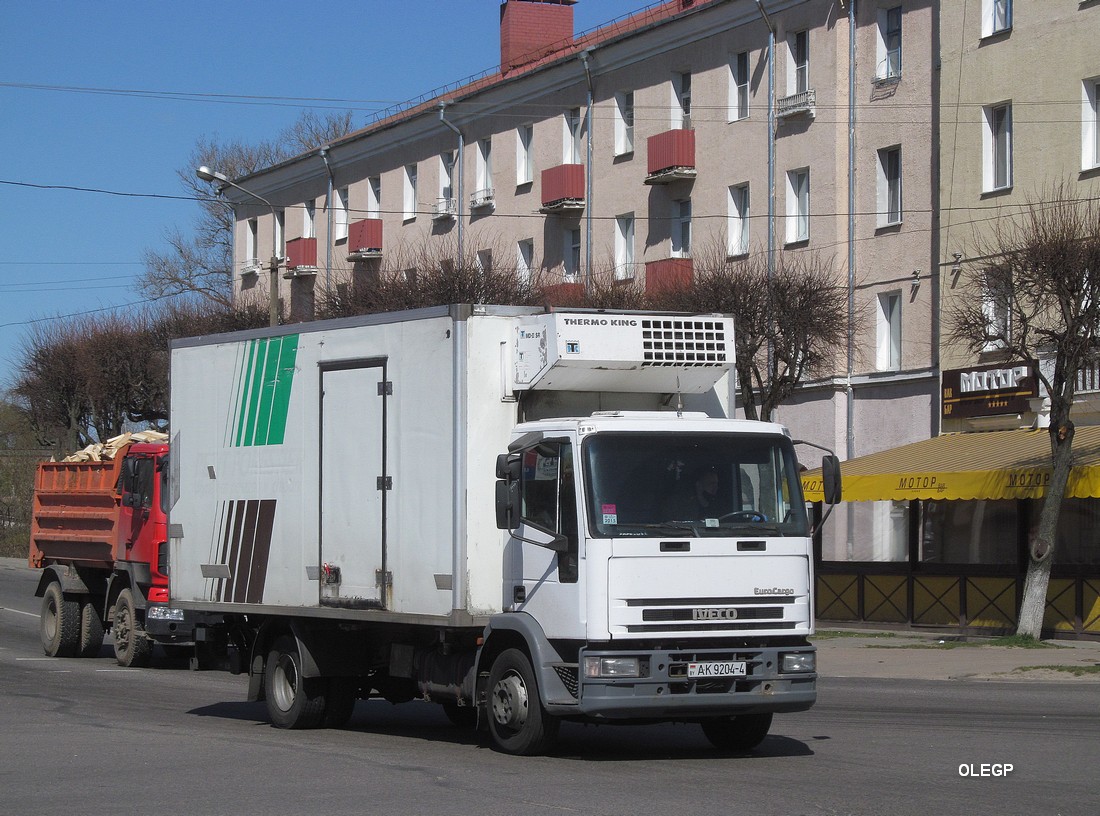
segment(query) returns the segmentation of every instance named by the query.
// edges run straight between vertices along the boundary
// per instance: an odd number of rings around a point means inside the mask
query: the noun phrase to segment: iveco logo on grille
[[[738,616],[737,610],[732,608],[695,608],[691,611],[693,620],[735,620]]]

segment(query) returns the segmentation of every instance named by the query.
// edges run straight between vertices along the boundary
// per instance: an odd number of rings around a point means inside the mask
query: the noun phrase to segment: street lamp
[[[269,325],[274,327],[279,325],[278,282],[278,272],[281,261],[277,239],[277,219],[276,208],[266,199],[229,179],[225,174],[211,169],[205,165],[197,168],[196,174],[199,179],[211,183],[216,182],[223,186],[230,186],[261,202],[271,210],[273,221],[272,229],[273,233],[273,249],[271,258],[269,262]]]

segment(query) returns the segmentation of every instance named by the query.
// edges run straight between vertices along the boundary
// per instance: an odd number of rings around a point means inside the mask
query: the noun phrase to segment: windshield
[[[709,434],[607,434],[595,435],[584,444],[590,529],[596,537],[773,535],[807,536],[808,524],[799,479],[799,470],[789,438],[777,435]]]

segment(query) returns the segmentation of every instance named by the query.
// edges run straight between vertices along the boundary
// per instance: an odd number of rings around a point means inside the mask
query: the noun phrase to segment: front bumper
[[[781,654],[814,654],[814,646],[725,649],[694,649],[615,651],[582,649],[579,663],[584,666],[586,657],[638,656],[646,667],[641,678],[600,678],[578,676],[578,706],[580,714],[593,719],[701,719],[752,713],[801,711],[810,708],[816,700],[816,672],[780,673]],[[692,679],[687,677],[687,663],[694,662],[746,661],[747,671],[745,677]]]

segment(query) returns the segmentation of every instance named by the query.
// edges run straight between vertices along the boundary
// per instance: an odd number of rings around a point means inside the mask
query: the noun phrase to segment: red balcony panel
[[[581,164],[564,164],[542,171],[542,199],[543,207],[561,201],[585,201],[585,166]]]
[[[381,219],[373,218],[368,218],[351,223],[348,229],[348,240],[347,249],[349,253],[372,252],[380,252],[383,247],[382,239],[383,231],[383,223]]]
[[[646,263],[645,282],[645,290],[647,295],[652,295],[687,288],[693,283],[693,260],[689,258],[669,258]]]
[[[317,238],[297,238],[286,242],[287,268],[292,269],[300,267],[317,267]]]
[[[647,149],[648,173],[651,175],[667,171],[674,168],[695,168],[695,130],[675,129],[650,137],[647,141]]]
[[[557,307],[576,307],[584,305],[585,293],[584,283],[574,282],[563,282],[542,287],[542,293],[549,305]]]

